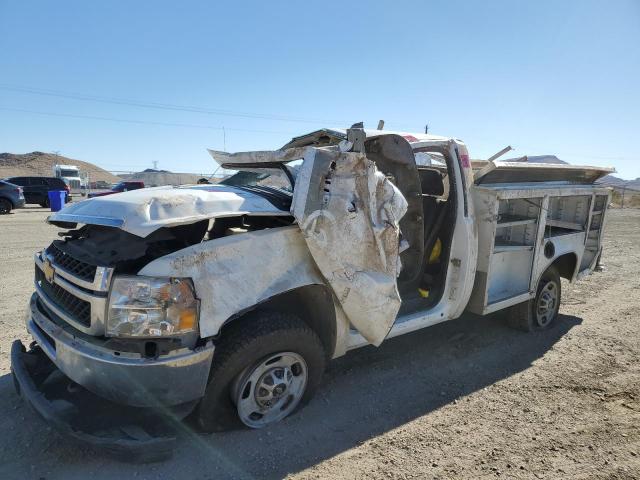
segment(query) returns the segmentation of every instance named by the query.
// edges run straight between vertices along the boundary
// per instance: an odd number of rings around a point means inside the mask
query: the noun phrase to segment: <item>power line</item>
[[[0,106],[0,110],[41,115],[63,117],[85,119],[116,122],[120,123],[143,124],[172,127],[177,127],[196,128],[222,131],[227,130],[254,133],[279,134],[295,135],[299,132],[272,131],[266,130],[220,127],[207,125],[180,123],[159,122],[142,120],[126,119],[111,117],[75,114],[71,114],[56,112],[50,112],[38,111]]]
[[[325,127],[329,125],[335,126],[342,125],[351,125],[355,120],[336,120],[318,119],[296,116],[249,112],[242,112],[238,111],[159,102],[153,102],[134,99],[129,99],[72,92],[68,92],[0,83],[0,89],[5,90],[37,95],[50,96],[70,99],[147,108],[226,116],[232,116],[246,118],[261,119],[299,123],[317,124]],[[387,122],[399,127],[417,131],[413,126],[395,122]]]
[[[20,86],[8,84],[0,84],[0,89],[10,91],[77,100],[164,110],[177,111],[215,115],[291,122],[296,123],[302,123],[330,125],[347,125],[353,122],[346,120],[331,120],[315,119],[293,116],[245,112],[230,110],[207,108],[194,106],[111,97]],[[118,121],[116,122],[197,128],[204,128],[224,131],[224,127],[218,127],[179,123],[156,122],[118,119],[108,117],[86,116],[76,115],[75,117],[88,119]],[[602,160],[629,160],[631,157],[602,156],[563,152],[556,152],[556,154],[568,158],[584,158]],[[68,114],[45,112],[41,112],[0,107],[0,109],[18,111],[35,114],[74,117],[74,115]],[[300,132],[284,132],[244,129],[226,128],[231,131],[236,131],[260,133],[290,134],[295,135]],[[400,127],[412,128],[405,124],[395,123]],[[532,150],[538,150],[531,148],[523,147]]]
[[[262,119],[300,123],[327,124],[349,124],[349,121],[341,120],[313,119],[293,116],[260,113],[242,112],[230,110],[207,108],[194,106],[145,101],[92,95],[36,88],[23,87],[5,84],[0,84],[0,89],[24,93],[86,101],[132,106],[138,107],[187,112],[247,118]]]

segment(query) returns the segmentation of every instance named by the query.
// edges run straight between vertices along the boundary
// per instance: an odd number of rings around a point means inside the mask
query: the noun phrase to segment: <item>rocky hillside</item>
[[[140,180],[144,182],[146,186],[153,187],[151,186],[174,185],[197,184],[197,181],[203,176],[186,173],[176,173],[165,170],[146,169],[145,171],[129,174],[121,174],[120,177],[127,180]]]
[[[617,188],[621,188],[625,187],[632,190],[640,191],[640,177],[633,180],[624,180],[612,175],[607,175],[600,180],[600,182],[609,186]]]
[[[58,164],[73,165],[78,167],[81,172],[88,172],[90,181],[103,181],[109,183],[114,183],[121,180],[107,171],[97,166],[87,162],[77,160],[54,154],[36,151],[30,153],[22,154],[4,153],[0,153],[0,178],[15,176],[53,176],[52,169],[53,165]]]

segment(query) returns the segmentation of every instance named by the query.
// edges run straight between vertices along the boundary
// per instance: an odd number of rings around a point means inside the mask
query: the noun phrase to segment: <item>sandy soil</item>
[[[562,314],[557,325],[546,333],[526,334],[510,330],[497,319],[469,316],[386,342],[379,348],[364,348],[332,363],[319,395],[300,412],[271,429],[210,435],[197,435],[184,427],[174,459],[150,466],[120,463],[63,440],[53,432],[15,395],[9,373],[8,353],[11,340],[24,337],[23,313],[32,285],[32,253],[54,239],[57,230],[43,223],[46,213],[39,209],[28,209],[0,218],[0,282],[0,478],[68,479],[161,478],[405,478],[640,478],[640,210],[610,211],[605,246],[606,270],[574,285],[564,284]]]

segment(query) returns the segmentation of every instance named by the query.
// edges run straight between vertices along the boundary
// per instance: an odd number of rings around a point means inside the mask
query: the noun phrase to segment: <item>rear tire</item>
[[[224,431],[244,425],[253,428],[265,427],[283,419],[309,400],[319,385],[325,367],[327,355],[317,334],[306,324],[296,316],[277,312],[255,312],[235,325],[231,324],[224,333],[221,341],[216,347],[208,384],[204,396],[194,411],[194,419],[200,429],[207,432]]]
[[[559,310],[561,298],[561,285],[560,276],[555,266],[550,266],[543,274],[540,279],[537,288],[535,297],[529,301],[516,305],[505,310],[505,314],[509,325],[513,328],[527,332],[546,329],[554,323],[557,318]]]
[[[11,211],[13,207],[12,203],[8,200],[3,198],[0,198],[0,215],[9,214]]]
[[[45,208],[49,208],[50,204],[48,198],[41,203],[40,204],[41,207]]]

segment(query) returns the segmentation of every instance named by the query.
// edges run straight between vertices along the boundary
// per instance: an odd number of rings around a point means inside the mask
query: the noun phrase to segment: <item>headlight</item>
[[[108,314],[106,324],[106,336],[119,337],[157,337],[174,336],[197,331],[199,302],[195,297],[192,282],[188,279],[147,277],[141,276],[118,276],[113,280],[109,301]]]

